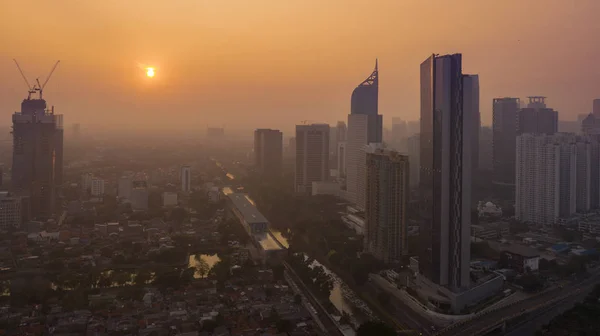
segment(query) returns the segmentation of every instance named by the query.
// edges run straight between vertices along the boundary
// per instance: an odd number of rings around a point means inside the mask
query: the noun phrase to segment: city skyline
[[[289,131],[299,121],[290,116],[301,114],[314,121],[332,123],[350,112],[348,93],[362,74],[364,65],[377,57],[385,74],[381,81],[380,113],[386,116],[386,126],[395,115],[409,121],[418,119],[418,74],[412,65],[434,49],[449,53],[461,51],[467,61],[466,74],[476,69],[480,76],[482,124],[490,125],[493,98],[544,95],[565,120],[575,120],[578,114],[591,112],[591,101],[600,94],[593,84],[598,79],[598,70],[591,67],[598,47],[592,43],[584,43],[600,26],[592,14],[600,10],[600,3],[588,0],[566,5],[560,1],[529,2],[506,1],[492,6],[466,0],[459,8],[446,3],[428,4],[379,1],[376,6],[354,2],[342,7],[337,0],[326,4],[314,1],[267,6],[270,2],[215,4],[199,4],[194,1],[182,1],[176,4],[143,3],[145,16],[139,17],[141,2],[94,4],[63,0],[50,3],[28,4],[14,1],[0,17],[0,34],[5,42],[0,48],[0,72],[5,80],[0,85],[0,109],[8,116],[26,92],[11,58],[17,58],[30,78],[43,77],[56,59],[63,60],[47,89],[47,101],[61,107],[71,122],[116,128],[122,127],[117,120],[130,121],[144,115],[137,123],[146,128],[196,128],[211,124],[237,129],[251,121],[246,111],[253,110],[253,116],[270,120],[264,125],[253,124],[249,128],[268,127]],[[58,18],[53,25],[41,31],[21,21],[26,16],[31,22],[51,16]],[[365,29],[354,24],[365,16],[379,18]],[[155,66],[155,78],[146,78],[145,66]],[[148,24],[143,31],[127,21],[141,20]],[[173,109],[189,122],[168,118]],[[435,6],[440,9],[427,16],[418,15]],[[16,25],[23,27],[21,34],[9,34]],[[99,26],[104,34],[92,40],[88,37],[97,35]],[[38,38],[34,44],[29,40],[34,30]],[[565,25],[547,25],[560,19]],[[461,25],[448,25],[450,18]],[[419,33],[408,31],[413,26]],[[108,53],[99,50],[119,50]],[[235,46],[227,41],[238,41]]]

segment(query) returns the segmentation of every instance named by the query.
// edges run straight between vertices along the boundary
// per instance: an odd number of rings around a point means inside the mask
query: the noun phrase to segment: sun
[[[153,67],[147,67],[146,69],[146,73],[147,77],[150,77],[151,78],[155,76],[155,71]]]

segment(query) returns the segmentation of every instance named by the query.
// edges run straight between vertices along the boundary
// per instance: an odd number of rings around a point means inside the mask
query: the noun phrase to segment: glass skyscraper
[[[420,184],[423,220],[420,230],[419,272],[434,283],[455,290],[468,288],[470,281],[470,253],[471,159],[472,117],[464,113],[473,109],[463,109],[463,91],[462,58],[460,54],[439,56],[431,55],[421,65],[421,116],[420,161]]]

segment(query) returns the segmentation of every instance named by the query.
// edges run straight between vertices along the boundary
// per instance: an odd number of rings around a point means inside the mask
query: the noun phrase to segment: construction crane
[[[60,62],[59,59],[54,65],[43,84],[40,84],[39,78],[36,78],[36,83],[33,85],[30,84],[21,68],[16,59],[13,59],[28,88],[28,100],[31,99],[31,95],[37,92],[39,95],[39,99],[43,99],[43,90],[51,77],[56,68]]]

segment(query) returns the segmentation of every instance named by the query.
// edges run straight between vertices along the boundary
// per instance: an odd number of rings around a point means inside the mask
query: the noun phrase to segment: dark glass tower
[[[56,202],[57,187],[62,181],[63,143],[62,115],[56,115],[53,108],[47,109],[46,100],[29,98],[22,101],[21,112],[13,113],[13,152],[12,175],[12,186],[16,192],[29,196],[32,217],[47,218],[54,213]]]
[[[516,138],[517,134],[517,117],[520,106],[520,102],[519,98],[507,98],[497,98],[493,100],[493,179],[494,183],[509,186],[514,186],[515,182]]]
[[[463,109],[463,89],[462,58],[460,54],[439,56],[433,54],[421,64],[421,115],[420,182],[423,221],[420,230],[419,272],[438,285],[454,290],[470,287],[470,244],[471,154],[472,123],[474,118],[467,113],[473,109]]]

